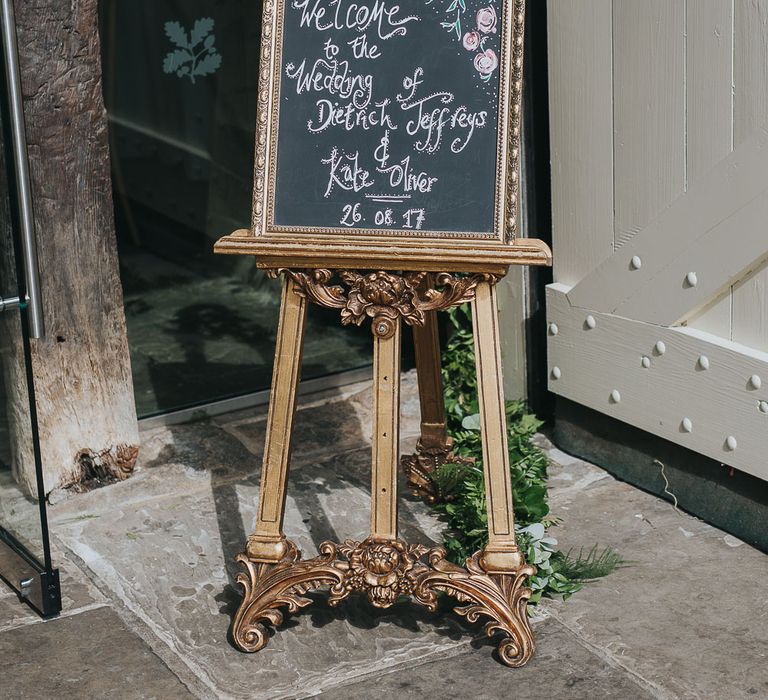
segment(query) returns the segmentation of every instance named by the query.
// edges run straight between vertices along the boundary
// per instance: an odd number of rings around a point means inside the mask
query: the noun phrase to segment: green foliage
[[[627,563],[617,552],[609,548],[599,551],[597,545],[594,545],[585,556],[583,549],[579,550],[578,556],[573,557],[570,551],[564,554],[560,554],[561,558],[560,569],[566,576],[583,581],[588,581],[605,576]]]
[[[464,462],[443,464],[432,476],[441,497],[433,507],[445,517],[448,528],[443,541],[450,559],[461,564],[467,557],[487,543],[487,515],[485,501],[480,426],[478,409],[471,310],[466,305],[450,310],[451,335],[442,357],[444,390],[449,434],[453,437],[455,455],[465,458]],[[585,557],[582,551],[576,558],[558,551],[556,539],[548,535],[547,529],[557,523],[549,515],[547,488],[548,458],[531,440],[543,423],[528,412],[523,401],[509,401],[506,406],[511,479],[516,517],[516,534],[527,561],[537,566],[537,573],[529,582],[534,591],[531,601],[535,603],[543,596],[560,595],[567,598],[582,587],[582,582],[606,575],[624,562],[610,547],[600,552],[595,546]]]

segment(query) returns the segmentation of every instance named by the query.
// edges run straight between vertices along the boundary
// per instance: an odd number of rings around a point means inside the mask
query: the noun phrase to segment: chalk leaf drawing
[[[175,48],[166,55],[163,64],[163,69],[166,74],[176,73],[179,78],[188,77],[194,85],[196,77],[211,75],[219,69],[222,59],[215,46],[214,23],[213,18],[201,18],[196,20],[190,33],[177,21],[170,21],[165,23],[164,28],[167,36]]]

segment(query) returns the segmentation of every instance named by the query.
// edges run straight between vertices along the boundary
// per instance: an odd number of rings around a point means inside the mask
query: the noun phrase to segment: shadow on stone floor
[[[478,626],[469,624],[453,611],[454,605],[447,596],[441,596],[437,610],[432,612],[404,598],[385,610],[380,610],[373,607],[362,594],[355,593],[335,607],[329,605],[327,591],[311,591],[304,596],[312,601],[310,605],[292,614],[286,613],[283,623],[276,629],[267,625],[270,640],[283,632],[303,628],[308,622],[314,629],[321,630],[334,623],[343,622],[359,630],[368,631],[378,629],[382,624],[393,625],[416,634],[427,625],[435,634],[456,642],[469,640],[472,647],[476,649],[495,644],[497,640],[492,640],[478,633]],[[231,585],[214,598],[223,605],[219,611],[230,620],[236,612],[242,597],[240,592]],[[229,642],[234,646],[230,633]]]
[[[359,596],[331,610],[320,593],[314,605],[286,619],[265,649],[251,657],[236,650],[227,639],[231,618],[240,600],[240,589],[234,585],[234,556],[242,550],[254,517],[258,493],[259,469],[266,420],[263,409],[191,424],[159,428],[145,435],[141,468],[131,480],[59,504],[54,517],[59,538],[84,564],[92,576],[162,641],[166,661],[202,694],[213,692],[219,697],[291,697],[301,688],[308,690],[328,683],[329,673],[342,679],[453,649],[460,638],[464,647],[474,632],[445,608],[436,614],[406,603],[378,612]],[[310,558],[323,540],[364,539],[369,529],[370,419],[371,392],[368,384],[351,394],[325,395],[322,401],[298,412],[284,530]],[[438,540],[441,526],[420,503],[401,501],[401,534],[410,541],[430,544]],[[418,402],[412,377],[405,376],[403,399],[403,451],[412,449],[418,429]],[[255,694],[250,679],[257,668],[264,691]]]
[[[209,475],[212,499],[215,506],[222,553],[233,583],[236,570],[234,558],[243,548],[250,529],[245,529],[237,492],[238,486],[259,487],[261,453],[251,454],[238,440],[226,440],[227,434],[209,420],[169,427],[166,432],[169,441],[151,462],[144,465],[144,469],[154,469],[180,461],[193,470]],[[301,511],[311,515],[305,519],[315,549],[325,540],[339,541],[339,537],[320,501],[320,496],[329,494],[331,488],[310,475],[298,473],[294,470],[291,476],[291,496]],[[326,425],[323,430],[328,445],[345,443],[359,444],[364,442],[362,429],[358,421],[345,420],[344,425],[344,442],[340,433]],[[295,452],[300,452],[316,422],[310,412],[298,411]],[[221,453],[225,440],[227,456],[222,460]],[[350,482],[357,482],[354,474],[347,472]],[[217,453],[218,459],[213,459],[213,452]]]
[[[444,606],[436,615],[408,602],[377,612],[359,595],[332,610],[322,594],[313,594],[314,604],[287,619],[259,654],[241,654],[226,637],[240,596],[233,584],[232,556],[240,551],[254,518],[265,423],[264,412],[251,410],[185,426],[154,429],[144,434],[141,469],[127,481],[64,501],[51,509],[53,531],[66,566],[83,569],[82,581],[97,582],[102,598],[79,594],[74,618],[85,617],[86,607],[110,605],[197,697],[268,699],[307,697],[323,693],[338,699],[397,696],[497,698],[540,693],[544,676],[552,698],[746,698],[766,696],[764,594],[768,558],[730,536],[673,509],[669,504],[619,481],[537,438],[552,460],[549,485],[552,514],[563,520],[553,531],[563,549],[611,545],[635,564],[588,585],[567,602],[545,601],[541,606],[549,618],[535,625],[539,649],[529,666],[512,671],[492,662],[491,643]],[[285,530],[310,557],[323,539],[363,538],[368,532],[370,391],[365,386],[330,403],[308,401],[301,410],[286,506]],[[421,503],[400,499],[402,535],[409,541],[440,541],[442,525]],[[418,407],[413,382],[405,376],[403,452],[418,430]],[[730,594],[719,582],[723,571],[739,578]],[[101,632],[93,629],[87,652],[97,658]],[[55,637],[58,625],[29,625]],[[10,623],[14,633],[29,620]],[[471,644],[484,648],[468,653]]]
[[[343,491],[352,486],[369,494],[361,509],[369,506],[371,458],[369,431],[363,425],[370,412],[370,390],[366,389],[357,399],[346,399],[342,390],[325,391],[322,406],[298,409],[295,420],[293,457],[290,472],[289,495],[300,512],[306,515],[301,519],[311,538],[314,552],[323,541],[343,542],[350,534],[338,532],[332,514],[327,513],[322,501],[335,487]],[[209,474],[212,495],[215,506],[222,551],[232,586],[238,568],[233,558],[242,550],[251,528],[245,527],[237,488],[245,486],[258,487],[266,425],[265,408],[244,423],[236,421],[235,436],[240,439],[223,446],[225,434],[219,426],[208,420],[168,427],[166,431],[166,444],[143,468],[149,470],[180,461],[193,470]],[[434,544],[434,538],[425,533],[409,507],[400,508],[400,531],[405,540]],[[415,417],[405,404],[406,432],[412,432],[416,426]],[[335,475],[336,479],[319,480],[323,473]],[[404,479],[400,477],[400,493],[406,493]],[[406,378],[406,393],[414,380]],[[356,410],[355,403],[362,404],[363,412]],[[243,450],[244,443],[252,450]],[[246,432],[248,440],[241,440]]]

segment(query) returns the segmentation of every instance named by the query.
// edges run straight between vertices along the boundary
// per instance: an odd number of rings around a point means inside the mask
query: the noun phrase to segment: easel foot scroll
[[[438,593],[445,593],[459,602],[455,611],[471,622],[486,618],[485,631],[489,637],[501,633],[498,650],[500,661],[511,667],[523,666],[533,654],[534,643],[526,609],[532,590],[524,585],[526,578],[536,572],[533,566],[521,564],[514,572],[490,573],[485,568],[485,552],[478,552],[468,559],[464,568],[447,561],[443,548],[429,548],[420,544],[409,545],[399,539],[370,538],[360,542],[349,540],[342,544],[323,542],[317,557],[303,561],[294,543],[286,539],[286,553],[282,560],[273,564],[253,561],[245,552],[236,558],[245,570],[237,575],[237,583],[244,589],[244,598],[233,621],[233,638],[238,648],[248,653],[263,649],[269,638],[268,625],[277,626],[283,622],[284,610],[293,613],[313,602],[305,593],[326,586],[329,590],[329,603],[334,606],[355,592],[364,593],[375,607],[388,608],[404,595],[431,611],[437,610]]]

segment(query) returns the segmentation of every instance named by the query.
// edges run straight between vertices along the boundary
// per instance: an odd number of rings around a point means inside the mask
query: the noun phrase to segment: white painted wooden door
[[[553,216],[554,284],[547,289],[549,386],[553,392],[764,479],[768,479],[768,133],[768,0],[549,0],[548,9]]]

